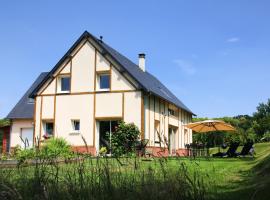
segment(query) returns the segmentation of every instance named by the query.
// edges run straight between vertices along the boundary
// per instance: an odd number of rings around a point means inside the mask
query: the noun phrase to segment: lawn
[[[10,199],[85,199],[172,199],[259,199],[270,199],[268,188],[270,189],[270,182],[269,178],[270,168],[270,143],[255,144],[256,155],[255,158],[250,157],[242,158],[198,158],[194,159],[186,158],[148,159],[129,158],[111,159],[113,158],[105,159],[87,158],[83,161],[79,160],[75,163],[61,164],[54,163],[50,165],[44,163],[38,166],[22,167],[11,169],[0,169],[0,196],[7,193],[11,195]],[[210,151],[215,152],[217,148]],[[241,147],[237,150],[240,151]]]
[[[198,158],[194,160],[188,159],[182,159],[182,161],[186,163],[188,169],[192,171],[197,168],[200,168],[200,172],[204,174],[205,179],[203,180],[212,188],[208,188],[208,198],[213,199],[238,199],[236,200],[245,199],[256,199],[260,200],[265,199],[270,199],[270,194],[268,190],[270,187],[270,143],[261,143],[255,145],[256,154],[254,158],[250,157],[240,158],[211,158],[207,159],[203,158]],[[169,162],[169,166],[173,167],[177,165],[179,161],[175,159],[171,159]],[[216,149],[212,149],[212,154],[218,150]],[[238,147],[238,151],[240,151],[242,147]]]
[[[248,156],[240,158],[198,158],[194,159],[186,158],[169,158],[166,166],[172,170],[178,169],[179,164],[185,163],[186,166],[189,172],[194,173],[194,171],[199,172],[203,176],[205,185],[207,186],[207,199],[228,199],[232,200],[234,199],[238,200],[243,199],[256,199],[261,200],[265,199],[270,200],[270,194],[268,190],[270,188],[270,143],[257,143],[255,147],[256,154],[254,158]],[[142,164],[146,167],[151,167],[155,166],[159,171],[161,166],[155,162],[159,161],[152,161]],[[217,152],[217,148],[209,150],[211,154]],[[243,148],[240,145],[238,152]]]

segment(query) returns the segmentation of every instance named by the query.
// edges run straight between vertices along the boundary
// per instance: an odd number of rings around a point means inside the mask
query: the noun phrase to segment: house
[[[30,147],[34,145],[41,139],[52,137],[63,137],[70,143],[75,150],[83,152],[87,149],[94,155],[98,154],[101,147],[110,145],[106,139],[106,133],[112,133],[119,120],[137,125],[141,132],[141,138],[149,140],[147,148],[157,155],[159,151],[166,155],[178,153],[185,154],[185,144],[192,142],[192,131],[183,126],[191,121],[193,113],[171,92],[156,78],[145,69],[145,54],[139,54],[139,64],[137,65],[105,43],[102,39],[98,39],[86,31],[80,37],[53,68],[50,72],[42,73],[40,75],[22,98],[7,116],[12,122],[11,126],[10,143],[11,149],[18,145],[23,145],[21,138],[27,138]],[[164,139],[169,145],[168,151],[161,151],[160,147],[164,147]],[[163,142],[159,141],[160,136]]]

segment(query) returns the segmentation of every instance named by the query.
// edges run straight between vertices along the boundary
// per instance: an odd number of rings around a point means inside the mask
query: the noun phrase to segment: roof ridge
[[[154,94],[159,97],[166,100],[175,105],[193,114],[191,110],[184,105],[173,93],[154,76],[147,71],[142,71],[138,66],[138,65],[103,41],[102,42],[97,38],[93,35],[87,31],[84,32],[71,47],[65,54],[57,63],[53,68],[32,92],[31,91],[30,97],[34,97],[40,88],[51,76],[60,66],[62,63],[79,44],[85,39],[92,38],[96,44],[112,57],[112,59],[122,67],[139,85],[141,89]]]
[[[164,86],[160,80],[148,71],[142,71],[137,64],[136,64],[127,57],[103,41],[101,43],[94,35],[93,37],[101,44],[99,45],[105,46],[110,49],[116,54],[123,58],[131,64],[133,65],[134,69],[138,70],[143,74],[147,74],[147,75],[152,77],[157,82],[160,84],[159,91],[160,89],[162,93],[164,93],[167,97],[171,96],[178,101],[178,103],[169,101],[174,104],[179,104],[176,106],[178,106],[183,109],[195,115],[189,108],[184,105],[182,101],[177,98],[165,85]],[[147,89],[149,88],[140,82],[141,81],[136,80],[140,83]],[[157,95],[159,96],[161,95],[159,95],[150,89],[149,92],[152,92]],[[164,96],[160,96],[163,98],[164,98]],[[124,64],[123,67],[125,68]],[[163,90],[165,91],[162,91]]]

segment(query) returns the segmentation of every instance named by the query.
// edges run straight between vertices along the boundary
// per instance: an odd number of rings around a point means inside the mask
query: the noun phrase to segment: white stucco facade
[[[71,54],[67,61],[66,59],[57,71],[53,74],[53,78],[48,80],[36,94],[34,108],[34,120],[16,121],[14,119],[11,134],[11,148],[20,143],[19,138],[21,127],[33,127],[34,132],[35,144],[37,143],[38,139],[42,140],[45,133],[45,123],[49,122],[54,124],[54,137],[60,137],[64,138],[73,146],[81,147],[85,145],[84,138],[88,146],[93,148],[96,152],[98,147],[97,142],[98,134],[97,124],[99,120],[122,120],[128,123],[133,123],[143,132],[141,137],[149,140],[148,147],[159,147],[157,131],[164,137],[169,139],[169,128],[173,128],[174,132],[174,149],[184,148],[184,145],[192,142],[192,133],[190,129],[185,131],[184,124],[191,122],[192,114],[183,110],[156,96],[147,94],[142,91],[135,88],[136,83],[131,77],[127,78],[118,70],[120,69],[107,59],[88,41],[83,41]],[[107,74],[110,78],[110,88],[103,90],[99,89],[99,74]],[[70,91],[66,92],[59,92],[60,78],[63,76],[70,77]],[[80,131],[74,132],[72,128],[72,120],[80,120]],[[169,116],[168,111],[169,108],[175,111],[175,116]]]
[[[33,120],[29,119],[24,119],[22,120],[14,120],[12,123],[11,127],[10,144],[11,147],[21,146],[22,142],[21,138],[22,134],[22,130],[25,129],[33,129],[34,125],[33,124]],[[33,140],[33,138],[29,138],[29,140]]]

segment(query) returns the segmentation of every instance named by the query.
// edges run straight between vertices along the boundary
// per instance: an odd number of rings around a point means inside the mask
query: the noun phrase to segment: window
[[[69,92],[70,90],[70,77],[68,76],[63,76],[65,77],[60,77],[60,92]]]
[[[34,101],[36,101],[32,98],[28,98],[28,104],[34,104]]]
[[[168,111],[169,115],[176,116],[177,116],[177,112],[174,110],[169,108]]]
[[[175,114],[174,110],[170,109],[168,109],[168,110],[169,115],[175,115]]]
[[[110,89],[110,75],[108,74],[100,74],[99,77],[99,89],[104,90]]]
[[[49,138],[53,136],[54,132],[54,124],[51,122],[45,122],[45,136],[43,137],[48,138]]]
[[[72,120],[72,125],[73,131],[78,131],[76,132],[80,131],[80,120]]]

